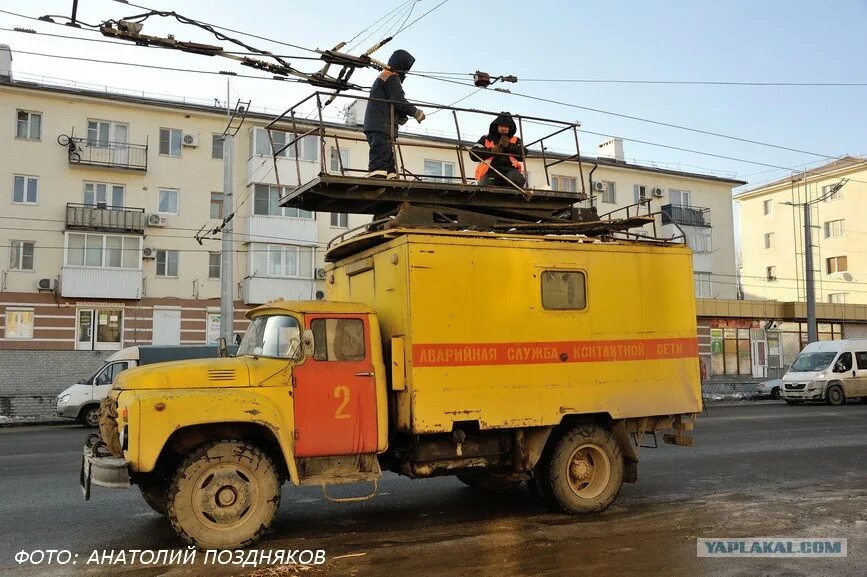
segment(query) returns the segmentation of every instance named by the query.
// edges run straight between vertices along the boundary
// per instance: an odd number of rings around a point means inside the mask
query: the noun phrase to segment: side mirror
[[[314,355],[315,345],[314,335],[312,330],[307,329],[302,332],[302,350],[304,357],[311,357]]]

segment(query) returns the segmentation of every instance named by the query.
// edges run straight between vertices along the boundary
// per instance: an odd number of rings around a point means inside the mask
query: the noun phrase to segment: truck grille
[[[785,389],[794,391],[797,390],[802,390],[806,387],[806,383],[786,383],[785,385]]]
[[[208,372],[208,376],[209,380],[214,381],[230,381],[235,379],[235,369],[210,369]]]

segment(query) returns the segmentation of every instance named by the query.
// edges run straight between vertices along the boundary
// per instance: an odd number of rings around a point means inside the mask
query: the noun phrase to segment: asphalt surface
[[[694,448],[667,446],[640,450],[639,483],[626,485],[612,508],[596,516],[572,517],[551,513],[525,488],[500,494],[480,493],[451,478],[411,480],[388,474],[381,480],[379,496],[361,503],[335,504],[325,501],[318,489],[286,487],[274,532],[257,545],[258,549],[325,549],[328,563],[304,574],[343,575],[567,575],[590,573],[628,575],[867,575],[867,402],[838,407],[794,406],[768,401],[729,407],[712,407],[697,423]],[[237,567],[184,567],[16,566],[15,553],[22,550],[67,549],[80,555],[81,563],[95,550],[182,548],[166,521],[147,507],[136,490],[112,490],[95,487],[92,501],[84,502],[78,484],[78,463],[86,429],[70,426],[0,428],[0,573],[75,575],[133,574],[138,575],[250,575],[254,569]],[[847,537],[849,555],[843,559],[697,559],[696,537],[769,537]]]

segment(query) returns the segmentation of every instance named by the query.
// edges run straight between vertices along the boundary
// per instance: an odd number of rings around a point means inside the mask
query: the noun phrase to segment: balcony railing
[[[669,204],[661,206],[662,218],[662,224],[675,224],[688,226],[711,227],[710,208]]]
[[[72,203],[67,203],[66,212],[66,228],[75,229],[98,230],[112,232],[123,232],[143,234],[146,223],[145,209],[141,208],[108,206],[104,204],[91,205]]]
[[[141,171],[147,171],[148,145],[136,144],[121,142],[92,140],[76,137],[67,137],[63,134],[59,140],[67,140],[68,156],[70,165],[94,166]]]

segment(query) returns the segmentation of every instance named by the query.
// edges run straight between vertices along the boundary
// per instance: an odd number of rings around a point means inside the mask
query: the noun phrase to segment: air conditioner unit
[[[151,259],[155,258],[156,254],[156,250],[154,248],[150,247],[144,247],[142,250],[142,257],[145,259]]]
[[[159,214],[149,214],[147,221],[147,225],[153,227],[163,227],[167,226],[167,217]]]
[[[848,272],[845,271],[841,272],[837,272],[830,274],[831,278],[844,280],[845,281],[850,282],[854,280],[854,276]]]
[[[316,268],[315,271],[315,278],[318,280],[324,280],[326,277],[326,269],[324,268]]]
[[[183,146],[190,147],[197,147],[199,144],[199,136],[196,134],[184,134],[182,138],[182,142]]]
[[[662,198],[663,196],[663,189],[659,187],[653,187],[651,191],[652,195],[657,198]]]
[[[606,186],[604,182],[599,181],[595,181],[593,184],[593,190],[596,192],[605,192],[606,190]]]
[[[38,290],[43,291],[51,291],[56,290],[56,279],[50,278],[42,278],[37,281]]]

